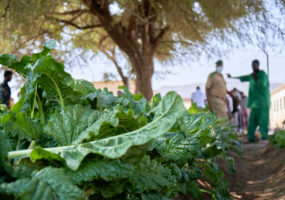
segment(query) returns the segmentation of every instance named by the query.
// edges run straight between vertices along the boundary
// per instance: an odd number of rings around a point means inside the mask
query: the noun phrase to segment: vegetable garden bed
[[[214,199],[230,199],[228,187],[228,181],[224,179],[224,173],[219,167],[216,161],[218,157],[227,161],[229,165],[229,172],[234,172],[234,161],[230,154],[232,150],[240,152],[240,146],[233,128],[227,121],[218,119],[207,110],[200,110],[195,107],[186,110],[180,96],[172,91],[162,98],[156,94],[149,103],[142,95],[133,95],[126,88],[122,87],[123,95],[116,97],[106,90],[96,90],[91,83],[83,80],[76,80],[64,71],[64,66],[48,54],[55,44],[51,42],[46,44],[42,52],[31,56],[25,56],[19,61],[12,55],[0,55],[0,63],[15,70],[26,78],[26,83],[21,91],[21,97],[18,103],[9,111],[2,109],[0,124],[1,170],[0,189],[1,199],[59,199],[63,200],[90,199],[140,199],[144,200],[169,199],[175,199],[180,194],[189,196],[194,199],[201,199],[201,195],[205,194]],[[197,181],[201,179],[206,180],[210,184],[210,188],[202,188]]]

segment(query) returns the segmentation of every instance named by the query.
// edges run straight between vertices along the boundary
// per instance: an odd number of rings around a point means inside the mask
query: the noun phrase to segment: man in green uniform
[[[237,77],[231,77],[230,73],[228,76],[230,78],[235,78],[239,79],[243,82],[246,81],[250,82],[250,86],[249,90],[247,106],[251,109],[250,117],[248,127],[248,136],[249,142],[255,142],[255,132],[258,125],[263,138],[264,141],[268,139],[269,112],[270,106],[270,98],[269,83],[267,75],[264,71],[259,69],[259,60],[253,60],[252,65],[253,73],[249,75]]]
[[[208,77],[207,83],[206,86],[206,94],[209,107],[212,112],[217,114],[217,118],[228,118],[227,111],[226,113],[226,108],[227,106],[225,101],[227,93],[226,84],[226,83],[221,72],[222,72],[223,68],[223,64],[222,60],[220,60],[216,62],[216,71],[211,73]]]

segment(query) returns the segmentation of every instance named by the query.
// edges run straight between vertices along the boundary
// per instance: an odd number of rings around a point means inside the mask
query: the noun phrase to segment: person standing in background
[[[211,73],[208,77],[208,79],[206,85],[206,93],[208,104],[210,108],[211,112],[215,113],[217,114],[217,118],[228,118],[228,115],[226,111],[227,106],[226,103],[226,96],[227,94],[226,83],[224,79],[222,74],[223,68],[223,61],[219,59],[216,63],[216,71]]]
[[[248,123],[248,114],[247,101],[247,97],[242,91],[241,94],[241,99],[240,103],[241,109],[241,117],[242,129],[243,131],[247,129]]]
[[[8,84],[12,79],[12,75],[13,75],[12,71],[5,71],[4,76],[4,81],[0,86],[0,93],[1,103],[6,105],[9,110],[10,108],[10,102],[11,94],[11,90]]]
[[[252,66],[253,72],[249,75],[242,76],[236,77],[232,77],[229,73],[228,76],[230,78],[235,78],[239,79],[243,82],[247,81],[250,82],[249,94],[248,95],[247,107],[251,108],[251,110],[248,127],[248,138],[249,142],[255,142],[255,132],[257,127],[259,127],[264,143],[267,143],[268,136],[269,116],[270,102],[270,98],[269,83],[267,75],[264,71],[259,69],[260,64],[258,60],[252,60]]]
[[[206,95],[202,92],[199,86],[197,86],[196,91],[192,93],[191,97],[191,101],[192,103],[196,103],[198,107],[203,108],[205,108],[206,99]]]
[[[235,87],[231,92],[231,93],[233,100],[233,110],[232,114],[233,118],[233,124],[237,126],[237,132],[241,132],[239,131],[243,128],[241,128],[241,117],[240,112],[241,114],[241,109],[240,105],[241,97],[240,93]]]
[[[227,111],[228,116],[231,121],[233,116],[233,114],[232,116],[233,108],[233,100],[232,96],[228,93],[226,96]]]

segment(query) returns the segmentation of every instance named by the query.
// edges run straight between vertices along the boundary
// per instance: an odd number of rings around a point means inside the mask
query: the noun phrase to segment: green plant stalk
[[[31,115],[32,120],[34,117],[34,113],[36,101],[37,91],[37,84],[36,84],[34,97],[32,110]]]
[[[55,86],[55,87],[60,99],[62,109],[64,109],[64,102],[59,88],[55,81],[47,74],[45,74],[53,83]]]
[[[29,150],[22,150],[10,152],[8,152],[8,157],[7,155],[8,159],[11,159],[19,157],[27,157],[27,155],[29,155],[31,153],[32,149],[27,149]]]
[[[21,150],[8,152],[8,156],[7,154],[8,159],[11,159],[21,157],[29,157],[29,156],[33,149],[28,149],[26,150]],[[49,148],[43,148],[43,150],[53,153],[56,153],[62,150],[75,146],[76,145],[72,145],[68,146],[65,146]]]
[[[37,97],[36,95],[37,99],[37,100],[39,108],[40,116],[42,124],[45,125],[45,117],[42,104],[41,100],[38,94],[39,93],[36,93]]]
[[[16,149],[19,149],[21,138],[21,136],[19,135],[17,143]]]

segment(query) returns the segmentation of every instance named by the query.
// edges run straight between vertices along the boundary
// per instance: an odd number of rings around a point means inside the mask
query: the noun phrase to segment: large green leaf
[[[18,61],[16,56],[12,54],[1,54],[0,57],[0,64],[1,64],[5,66],[10,67],[10,68],[14,66],[17,62]]]
[[[148,104],[147,100],[142,96],[144,95],[138,94],[134,95],[124,86],[120,86],[119,89],[121,89],[124,91],[119,98],[118,102],[119,101],[123,104],[129,108],[133,110],[136,115],[144,115],[147,109]]]
[[[185,138],[184,134],[180,133],[169,133],[167,134],[162,136],[154,140],[153,145],[152,143],[152,148],[156,149],[156,150],[160,155],[160,159],[163,161],[170,161],[168,160],[174,161],[178,163],[182,163],[182,165],[186,162],[188,158],[187,153],[187,149],[183,144],[186,138]]]
[[[130,182],[132,186],[132,190],[136,193],[141,193],[145,191],[148,191],[155,190],[159,191],[166,187],[173,187],[176,183],[176,177],[171,174],[171,170],[168,166],[164,165],[163,165],[155,160],[151,160],[149,157],[145,156],[138,164],[136,168],[135,169],[135,173],[130,178]]]
[[[194,133],[199,132],[197,131],[202,131],[208,128],[215,123],[216,119],[215,116],[209,113],[203,113],[191,114],[187,112],[184,116],[182,121],[181,122],[181,129],[185,131],[185,132]]]
[[[44,49],[39,53],[32,54],[31,56],[23,56],[21,60],[21,61],[18,62],[18,60],[16,56],[11,54],[0,54],[0,64],[1,64],[15,70],[17,72],[21,74],[25,77],[27,76],[30,71],[26,66],[30,65],[34,63],[40,58],[47,55],[51,50],[55,48],[56,45],[56,41],[54,40],[50,40],[44,44]]]
[[[91,92],[82,98],[91,101],[92,106],[94,103],[94,108],[101,110],[107,108],[109,109],[115,106],[119,103],[117,97],[116,97],[110,92],[105,88],[103,91],[100,89],[97,90],[93,92]]]
[[[21,112],[15,113],[12,112],[8,114],[10,115],[9,120],[10,121],[2,122],[6,132],[12,135],[17,135],[23,137],[21,138],[25,138],[30,141],[33,139],[37,139],[41,136],[42,132],[42,127],[38,119],[32,119],[28,116],[24,115],[26,114]]]
[[[79,91],[82,95],[88,95],[88,94],[96,91],[96,89],[95,89],[93,84],[85,80],[79,80],[73,79],[73,80],[70,85],[75,91]]]
[[[141,196],[141,200],[171,200],[171,199],[166,197],[159,193],[142,193]]]
[[[83,182],[87,182],[98,179],[102,179],[106,181],[111,181],[118,180],[126,178],[129,178],[134,172],[134,164],[120,161],[121,160],[104,160],[96,158],[91,158],[93,159],[86,159],[80,166],[76,171],[74,171],[70,169],[66,169],[66,174],[69,175],[74,183],[79,184]]]
[[[175,93],[170,91],[163,99],[160,104],[155,116],[155,120],[143,127],[134,131],[124,134],[90,142],[74,145],[52,148],[46,148],[45,151],[55,153],[66,160],[66,163],[71,169],[76,170],[79,166],[85,156],[91,153],[98,154],[110,158],[118,158],[125,154],[129,148],[133,146],[142,145],[155,138],[166,133],[176,122],[180,118],[184,115],[185,109],[183,103],[182,98]],[[24,150],[13,155],[13,151],[8,154],[9,158],[21,156],[29,156],[32,150]],[[36,161],[37,158],[31,157],[32,160]]]
[[[106,109],[102,112],[80,105],[76,105],[72,106],[68,106],[59,113],[52,114],[49,121],[47,126],[45,128],[45,133],[55,138],[56,140],[61,146],[73,144],[79,144],[83,142],[88,142],[92,140],[96,140],[101,139],[108,137],[117,135],[138,129],[146,123],[146,119],[142,117],[138,116],[134,116],[132,110],[125,112],[118,108],[112,111]]]
[[[117,116],[116,116],[119,111],[117,108],[116,110],[112,111],[107,111],[103,112],[99,118],[92,124],[87,127],[83,132],[81,132],[77,139],[72,143],[75,144],[79,144],[83,142],[84,141],[89,141],[93,138],[99,135],[101,127],[104,125],[110,124],[113,127],[117,127],[119,123],[119,120]]]
[[[200,156],[201,147],[200,140],[201,135],[200,133],[190,134],[185,134],[181,132],[176,132],[172,133],[168,133],[154,140],[152,147],[158,151],[160,155],[160,160],[167,161],[175,161],[179,166],[183,166],[186,162],[193,158],[201,157]]]
[[[44,96],[49,99],[58,102],[63,109],[67,102],[75,102],[74,98],[79,97],[80,91],[74,91],[71,86],[73,81],[70,75],[64,71],[64,65],[55,61],[51,56],[45,56],[37,60],[38,61],[34,65],[30,65],[31,71],[31,79],[35,79],[34,83],[27,82],[30,86],[35,88],[35,83],[38,83],[38,88],[42,90],[46,93]],[[27,89],[27,94],[29,94],[28,91]]]
[[[64,173],[63,169],[60,169],[48,167],[40,171],[33,173],[31,178],[20,179],[14,182],[10,183],[0,184],[0,192],[4,192],[24,200],[58,200],[56,199],[65,200],[83,200],[83,193],[77,186],[73,185],[72,181]]]
[[[64,109],[59,113],[52,114],[45,129],[45,133],[55,138],[59,145],[68,145],[72,144],[76,140],[77,140],[79,136],[82,132],[86,131],[88,135],[90,130],[97,131],[90,128],[98,118],[100,114],[100,112],[84,106],[78,104],[78,105],[69,106]],[[100,128],[97,121],[98,128],[96,126],[98,132]]]

